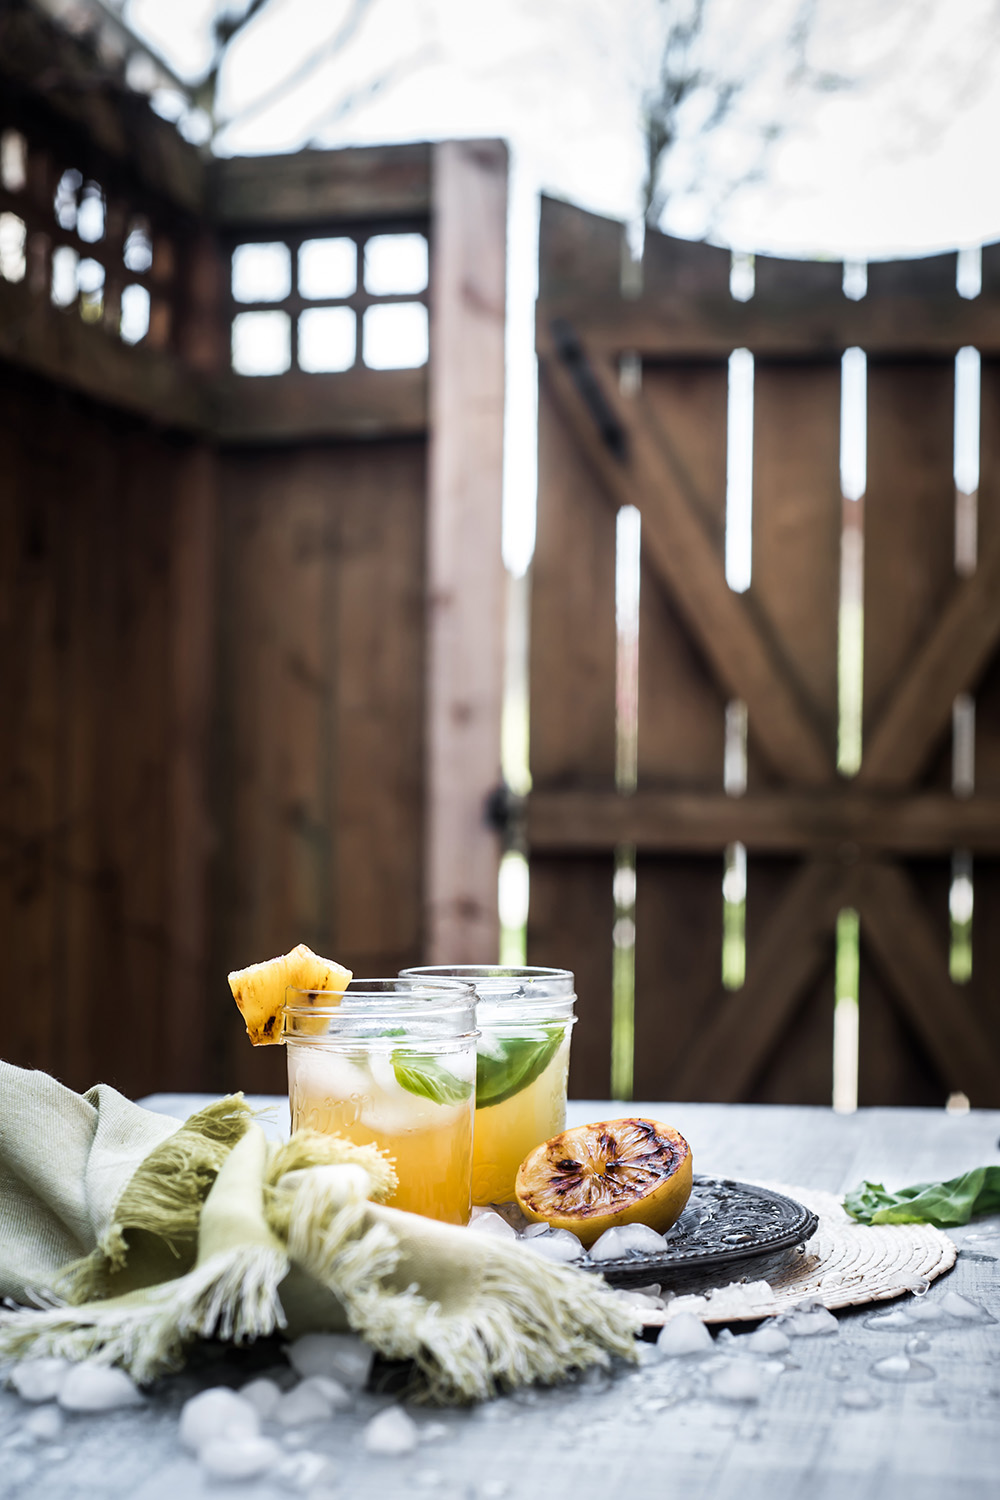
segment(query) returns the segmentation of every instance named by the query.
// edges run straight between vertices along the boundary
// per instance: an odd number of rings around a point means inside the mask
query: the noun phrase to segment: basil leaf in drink
[[[558,1025],[525,1037],[482,1037],[477,1056],[476,1109],[500,1104],[533,1083],[545,1070],[562,1041],[564,1028]],[[484,1041],[489,1049],[484,1050]]]
[[[440,1105],[455,1105],[468,1100],[472,1091],[472,1083],[459,1078],[430,1057],[414,1057],[402,1051],[395,1051],[392,1055],[392,1064],[396,1079],[400,1086],[408,1092]]]

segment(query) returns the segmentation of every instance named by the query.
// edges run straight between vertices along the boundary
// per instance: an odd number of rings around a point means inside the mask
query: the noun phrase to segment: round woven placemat
[[[651,1310],[644,1320],[649,1324],[665,1323],[682,1311],[694,1311],[705,1322],[733,1322],[758,1319],[786,1312],[806,1300],[834,1309],[891,1299],[937,1278],[954,1265],[958,1249],[946,1233],[927,1224],[864,1226],[848,1216],[835,1194],[769,1182],[758,1184],[798,1201],[817,1214],[820,1227],[801,1252],[767,1282],[719,1286],[703,1296],[680,1295],[669,1302],[665,1311]]]

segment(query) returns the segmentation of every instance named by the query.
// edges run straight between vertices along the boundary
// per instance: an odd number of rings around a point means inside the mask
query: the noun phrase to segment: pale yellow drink
[[[534,1147],[565,1129],[569,1046],[568,1028],[550,1062],[534,1081],[502,1102],[477,1109],[475,1115],[472,1187],[473,1202],[479,1205],[513,1200],[516,1174],[520,1163]]]
[[[375,1143],[392,1158],[400,1181],[391,1206],[462,1225],[469,1219],[475,1078],[475,1033],[471,999],[466,1000],[466,1035],[456,1038],[437,1034],[418,1012],[357,1018],[351,1006],[357,999],[348,985],[344,1007],[333,1007],[321,1024],[315,1008],[302,1015],[299,1036],[286,1036],[292,1130],[306,1128],[345,1137],[359,1144]],[[376,981],[354,981],[371,987]],[[286,1006],[286,1018],[295,1012]]]
[[[472,1200],[477,1205],[514,1201],[517,1168],[530,1151],[565,1128],[570,1035],[574,1020],[574,978],[569,970],[476,965],[404,970],[405,976],[432,979],[452,978],[473,983],[476,987],[478,1042]]]

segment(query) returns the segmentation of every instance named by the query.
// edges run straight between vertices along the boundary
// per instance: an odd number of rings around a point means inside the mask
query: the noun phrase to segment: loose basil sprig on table
[[[866,1181],[845,1196],[844,1207],[853,1218],[868,1224],[929,1222],[940,1227],[965,1224],[974,1215],[1000,1212],[1000,1166],[982,1166],[945,1182],[912,1184],[891,1194],[880,1184]]]
[[[538,1078],[548,1065],[562,1041],[564,1028],[560,1025],[529,1036],[499,1037],[491,1035],[482,1037],[477,1055],[476,1109],[498,1105],[521,1091]]]

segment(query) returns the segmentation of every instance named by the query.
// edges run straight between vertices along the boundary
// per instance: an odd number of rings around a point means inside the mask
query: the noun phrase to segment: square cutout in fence
[[[341,238],[306,240],[298,249],[298,288],[302,297],[309,299],[337,299],[351,296],[357,288],[358,245],[352,238]]]
[[[56,221],[63,230],[72,230],[76,228],[78,211],[78,195],[83,182],[82,175],[77,169],[68,169],[62,174],[55,191],[53,205]]]
[[[363,327],[363,363],[373,369],[394,369],[419,367],[427,362],[429,349],[428,309],[421,303],[388,303],[371,306],[365,311]]]
[[[12,283],[20,282],[25,277],[26,265],[25,245],[26,241],[26,227],[24,221],[14,214],[9,212],[0,213],[0,277]]]
[[[23,135],[17,130],[7,129],[0,136],[0,184],[9,192],[20,192],[25,188],[27,180],[27,144]]]
[[[236,373],[247,376],[264,376],[282,374],[289,369],[291,361],[291,326],[289,317],[284,311],[241,312],[232,321],[232,367]]]
[[[96,243],[104,237],[105,229],[105,207],[103,194],[99,185],[94,182],[87,182],[83,189],[78,206],[76,230],[80,239],[87,243]]]
[[[308,373],[341,372],[351,368],[356,361],[357,323],[355,312],[350,307],[326,307],[307,310],[300,315],[298,323],[298,361],[300,369]]]
[[[291,289],[291,258],[288,246],[280,242],[241,245],[234,250],[232,258],[232,294],[235,301],[244,303],[277,302],[287,297]]]
[[[77,268],[77,284],[80,300],[80,312],[84,322],[98,322],[103,314],[105,269],[97,260],[87,258],[80,261]]]
[[[59,246],[53,251],[51,266],[51,287],[50,294],[52,305],[61,308],[68,308],[76,302],[78,289],[77,272],[79,256],[75,250],[66,246]]]
[[[149,328],[150,308],[150,295],[145,287],[135,284],[125,286],[122,292],[119,331],[123,342],[133,345],[141,341],[147,334]]]
[[[137,274],[144,274],[151,269],[153,256],[150,223],[143,217],[132,219],[124,246],[123,257],[125,268]]]
[[[364,282],[366,291],[376,296],[411,294],[424,290],[428,283],[428,241],[422,233],[377,235],[367,240],[364,249]]]

